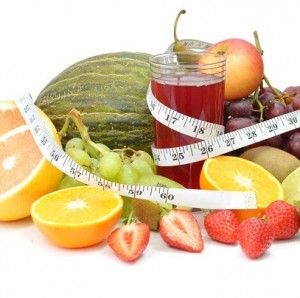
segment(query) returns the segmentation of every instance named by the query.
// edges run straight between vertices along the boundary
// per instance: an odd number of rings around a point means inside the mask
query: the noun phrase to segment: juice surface
[[[166,77],[162,77],[158,80],[152,80],[151,84],[152,92],[157,99],[165,105],[174,110],[188,116],[212,123],[223,124],[224,94],[224,80],[212,80],[203,82],[200,76],[189,78],[185,76],[183,80],[179,77],[175,78]],[[188,188],[194,188],[199,189],[199,177],[203,161],[190,164],[166,167],[157,166],[157,173],[174,180]],[[154,145],[158,148],[165,148],[181,146],[198,142],[201,140],[177,132],[165,126],[154,119]]]

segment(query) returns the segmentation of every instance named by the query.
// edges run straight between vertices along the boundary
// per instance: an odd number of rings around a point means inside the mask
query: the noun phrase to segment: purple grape
[[[295,133],[296,132],[300,132],[300,128],[296,128],[296,129],[289,131],[286,132],[282,134],[282,135],[284,139],[285,140],[287,141],[291,135]]]
[[[285,94],[291,96],[295,96],[298,92],[297,93],[297,88],[294,86],[288,86],[290,87],[286,87],[283,92]]]
[[[259,95],[260,95],[266,92],[270,92],[270,93],[274,94],[273,90],[279,94],[281,95],[283,92],[277,88],[272,87],[271,89],[268,85],[267,87],[262,88],[261,90],[260,88]]]
[[[268,146],[275,147],[281,149],[283,149],[284,141],[284,137],[281,135],[277,135],[275,136],[270,138],[266,140],[265,140],[264,144]]]
[[[256,122],[249,118],[243,117],[239,117],[241,118],[232,118],[227,122],[225,126],[225,130],[226,132],[230,132],[247,127],[252,126],[250,125],[256,124]]]
[[[271,119],[275,117],[280,116],[287,113],[287,106],[282,103],[278,101],[273,101],[275,102],[272,102],[266,107],[265,116],[266,119]]]
[[[260,120],[258,116],[256,115],[251,115],[250,118],[253,122],[255,124],[260,122]]]
[[[224,123],[226,123],[228,119],[232,118],[231,117],[230,113],[229,108],[231,102],[230,101],[226,101],[225,99],[224,104]]]
[[[284,93],[284,97],[285,101],[287,104],[292,103],[294,99],[297,95],[298,94],[300,94],[300,86],[290,86],[286,88],[285,88],[283,92]]]
[[[267,92],[262,93],[258,98],[260,102],[261,102],[263,106],[266,106],[271,102],[275,100],[275,95],[272,93],[267,91]]]
[[[300,132],[294,132],[288,139],[286,145],[285,150],[291,154],[298,158],[300,158]]]
[[[267,87],[260,90],[258,97],[259,101],[263,107],[263,115],[261,115],[261,108],[253,98],[251,97],[234,101],[224,101],[224,117],[225,133],[227,133],[251,126],[258,123],[263,120],[267,120],[296,110],[300,110],[300,86],[296,86],[294,87],[288,87],[282,92],[278,91],[277,95],[273,93],[271,89]],[[237,151],[237,155],[242,152],[251,148],[265,145],[281,149],[286,151],[300,159],[300,128],[298,128],[272,137],[266,140],[254,143],[243,148],[230,152],[229,154],[234,156]],[[280,94],[280,99],[278,98],[278,94]]]
[[[294,98],[291,104],[291,105],[294,111],[295,110],[300,110],[300,94],[297,94]]]
[[[241,99],[243,100],[234,101],[230,102],[230,103],[227,107],[227,111],[228,115],[234,118],[241,117],[249,117],[251,116],[253,111],[253,107],[252,103],[250,99]]]
[[[294,110],[294,109],[292,105],[292,103],[288,104],[287,104],[286,108],[287,106],[287,112],[293,112]]]

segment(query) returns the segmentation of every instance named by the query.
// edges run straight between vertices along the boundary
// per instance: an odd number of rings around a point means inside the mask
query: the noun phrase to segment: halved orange
[[[55,167],[43,157],[14,101],[0,101],[0,191],[0,221],[7,221],[20,219],[30,215],[30,208],[33,202],[41,196],[57,189],[59,183],[63,176],[63,173]],[[56,129],[48,117],[40,110],[39,111],[43,120],[59,145],[60,141]]]
[[[15,105],[14,101],[0,101],[0,117],[1,121],[0,130],[0,136],[1,136],[15,128],[16,128],[25,124],[24,119],[21,114],[18,110],[16,105]]]
[[[240,157],[230,156],[219,156],[217,157],[205,159],[200,175],[200,189],[235,191],[253,191],[256,193],[257,205],[257,209],[240,209],[235,211],[240,220],[263,213],[264,209],[272,202],[276,200],[280,200],[284,199],[284,190],[280,182],[269,172],[259,165],[253,162]]]
[[[42,197],[33,203],[31,210],[32,219],[34,223],[43,235],[51,242],[59,246],[67,248],[78,248],[90,246],[99,243],[107,237],[117,223],[121,216],[123,205],[123,199],[119,194],[91,186],[84,185],[60,190],[53,192]]]

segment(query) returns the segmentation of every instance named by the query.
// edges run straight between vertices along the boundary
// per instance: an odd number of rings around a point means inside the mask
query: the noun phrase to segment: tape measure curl
[[[154,118],[163,124],[179,132],[202,139],[203,140],[193,144],[177,147],[159,149],[152,145],[152,152],[155,163],[159,166],[174,166],[193,163],[230,152],[256,143],[295,129],[300,127],[300,110],[294,111],[248,127],[224,134],[222,132],[222,126],[202,121],[179,113],[165,106],[155,98],[150,88],[148,88],[147,97],[147,104]],[[197,123],[203,132],[207,132],[202,134],[191,134],[192,129],[190,123]],[[175,121],[169,126],[167,120],[170,115],[180,115],[180,121]],[[207,129],[209,126],[210,130]]]
[[[115,192],[128,197],[151,200],[161,203],[168,203],[195,208],[208,209],[256,209],[256,197],[254,192],[250,191],[246,192],[234,191],[217,191],[190,189],[183,189],[162,187],[134,185],[125,185],[106,180],[95,175],[89,172],[72,160],[56,142],[48,130],[36,109],[29,93],[17,100],[16,103],[29,128],[36,143],[45,158],[64,173],[86,184]]]

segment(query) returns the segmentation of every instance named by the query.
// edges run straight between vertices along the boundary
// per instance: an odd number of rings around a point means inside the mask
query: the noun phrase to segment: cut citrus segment
[[[34,202],[31,209],[31,215],[34,223],[44,236],[53,243],[59,246],[67,248],[77,248],[90,246],[99,243],[107,237],[121,217],[123,205],[123,201],[120,195],[107,190],[85,185],[76,187],[59,190],[46,195]]]
[[[255,163],[240,157],[230,156],[220,156],[213,158],[209,158],[204,162],[200,177],[200,189],[236,191],[253,191],[256,193],[257,205],[257,209],[240,209],[235,211],[240,220],[257,215],[263,211],[272,201],[284,199],[284,190],[279,181],[269,172],[259,165]]]
[[[13,129],[18,127],[24,125],[24,120],[16,105],[14,101],[1,101],[0,104],[0,117],[1,121],[0,130],[0,136],[12,130]]]
[[[43,157],[32,136],[14,101],[0,101],[0,178],[0,220],[5,221],[21,219],[30,215],[30,207],[34,201],[43,195],[55,190],[63,176],[62,172],[55,167]],[[60,143],[56,129],[48,117],[40,110],[39,111],[43,120],[59,145]]]
[[[300,167],[299,167],[292,172],[282,181],[282,185],[285,191],[285,200],[290,203],[298,207],[300,200]]]

